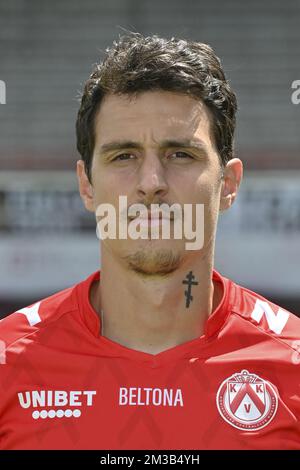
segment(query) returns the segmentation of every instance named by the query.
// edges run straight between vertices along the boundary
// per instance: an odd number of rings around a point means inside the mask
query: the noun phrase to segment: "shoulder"
[[[39,332],[40,330],[57,321],[70,312],[76,310],[77,306],[77,301],[75,293],[75,286],[73,286],[56,293],[48,297],[43,298],[32,304],[24,307],[7,316],[0,321],[0,342],[1,350],[18,341],[24,338]]]
[[[273,338],[274,342],[278,341],[297,351],[300,351],[300,318],[293,313],[278,305],[267,298],[251,290],[231,281],[227,280],[230,284],[230,303],[231,313],[239,317],[248,325],[252,325],[263,334],[268,335],[269,338]]]

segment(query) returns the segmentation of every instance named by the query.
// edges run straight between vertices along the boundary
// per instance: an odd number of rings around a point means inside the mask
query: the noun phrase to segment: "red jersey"
[[[99,316],[89,302],[89,290],[93,281],[99,279],[101,272],[94,273],[82,282],[10,315],[0,322],[0,449],[7,449],[195,449],[300,449],[300,319],[257,294],[234,283],[214,270],[213,279],[223,285],[223,296],[221,302],[205,323],[205,335],[154,355],[128,348],[102,336]]]

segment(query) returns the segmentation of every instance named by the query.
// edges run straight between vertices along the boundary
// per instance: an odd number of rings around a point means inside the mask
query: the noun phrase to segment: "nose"
[[[168,191],[168,185],[166,180],[165,169],[161,161],[158,156],[153,154],[145,156],[145,157],[143,162],[139,169],[137,189],[138,196],[150,201],[156,196],[163,197]]]

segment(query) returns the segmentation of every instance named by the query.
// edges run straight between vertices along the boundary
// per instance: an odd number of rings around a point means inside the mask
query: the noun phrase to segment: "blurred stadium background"
[[[236,0],[218,1],[144,0],[54,0],[50,2],[35,0],[1,0],[0,5],[0,78],[6,85],[6,104],[0,104],[0,317],[81,280],[99,267],[100,258],[93,216],[85,211],[78,195],[74,164],[78,158],[75,146],[75,124],[79,93],[95,62],[99,60],[102,52],[124,29],[168,37],[177,36],[208,43],[214,47],[238,96],[239,107],[235,154],[244,161],[245,175],[238,199],[231,210],[221,216],[217,236],[215,267],[224,275],[266,296],[300,316],[300,106],[292,103],[292,82],[300,78],[300,2],[275,0],[244,2]]]

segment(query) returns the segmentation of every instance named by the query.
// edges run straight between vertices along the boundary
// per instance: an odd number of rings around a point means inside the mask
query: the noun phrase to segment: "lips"
[[[174,219],[174,215],[173,213],[155,212],[157,211],[150,212],[152,211],[148,211],[148,215],[146,216],[143,214],[141,214],[137,216],[132,216],[128,218],[131,220],[138,219],[142,221],[147,221],[149,222],[154,221],[169,220],[173,221]]]

